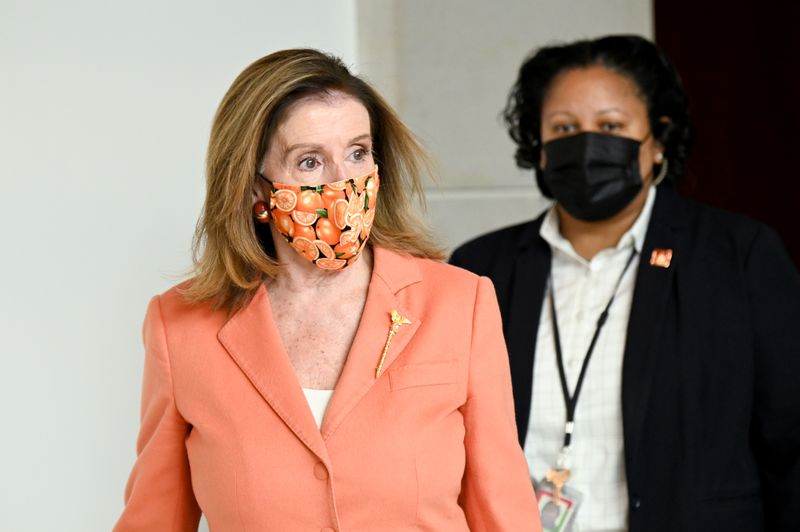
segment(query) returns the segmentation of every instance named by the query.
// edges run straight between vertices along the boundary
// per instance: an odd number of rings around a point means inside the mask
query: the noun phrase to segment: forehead
[[[545,95],[542,106],[543,115],[554,112],[573,112],[598,111],[615,107],[633,111],[647,112],[646,103],[637,86],[631,78],[623,74],[602,66],[592,66],[570,69],[561,73],[553,79]]]
[[[281,138],[315,136],[337,132],[348,133],[358,130],[358,135],[370,132],[370,118],[367,109],[358,99],[340,92],[332,92],[302,98],[291,104],[287,109],[282,119],[277,126],[276,132]]]

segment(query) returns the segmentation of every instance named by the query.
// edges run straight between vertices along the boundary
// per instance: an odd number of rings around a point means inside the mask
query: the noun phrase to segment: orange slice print
[[[363,216],[360,212],[355,214],[347,216],[347,223],[352,230],[357,233],[360,233],[363,227]]]
[[[330,259],[324,258],[316,261],[316,265],[323,269],[330,270],[338,270],[344,267],[347,263],[347,261],[339,259]]]
[[[316,245],[309,239],[302,237],[295,237],[291,245],[307,259],[307,260],[312,261],[316,260],[319,256],[319,251]]]
[[[359,247],[357,240],[356,242],[342,243],[335,246],[334,250],[338,257],[342,259],[348,259],[354,256],[358,253]]]
[[[375,210],[373,209],[366,212],[363,217],[363,221],[364,227],[368,229],[372,227],[374,221],[375,215]]]
[[[358,213],[360,213],[364,204],[363,198],[359,195],[354,193],[350,196],[347,213],[351,215]]]
[[[295,192],[291,190],[281,189],[272,193],[272,199],[279,210],[286,212],[288,212],[295,208],[297,201],[297,196]]]
[[[335,259],[336,255],[333,249],[329,244],[321,240],[317,239],[314,243],[325,258],[330,259]]]
[[[326,184],[325,187],[329,188],[333,190],[345,190],[349,185],[348,181],[346,180],[342,180],[344,181],[340,181]]]
[[[313,213],[294,210],[291,215],[294,221],[299,224],[305,226],[311,226],[317,220],[318,216],[316,213]]]
[[[356,185],[359,194],[363,192],[365,187],[367,178],[368,177],[367,175],[356,178],[354,181]]]
[[[346,226],[346,217],[348,210],[348,203],[345,199],[341,199],[335,201],[329,211],[329,218],[332,211],[333,215],[333,219],[335,224],[338,229],[343,230]]]
[[[359,234],[352,230],[348,230],[341,233],[340,240],[339,240],[341,244],[346,244],[350,243],[357,242]]]

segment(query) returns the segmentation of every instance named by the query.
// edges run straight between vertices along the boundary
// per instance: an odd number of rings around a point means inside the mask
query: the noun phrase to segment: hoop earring
[[[660,168],[659,173],[656,177],[653,182],[653,186],[657,186],[663,181],[667,174],[668,170],[668,161],[666,157],[662,157],[662,161],[660,163]]]
[[[270,220],[270,213],[266,203],[262,201],[259,201],[254,204],[253,209],[253,215],[257,222],[262,223],[268,223]]]

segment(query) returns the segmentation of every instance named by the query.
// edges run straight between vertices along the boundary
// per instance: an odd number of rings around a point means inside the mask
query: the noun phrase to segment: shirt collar
[[[620,250],[633,245],[638,253],[641,253],[655,200],[656,192],[656,187],[650,186],[643,209],[632,226],[622,236],[614,249]],[[560,233],[558,215],[555,205],[552,205],[546,214],[541,225],[539,234],[551,247],[554,251],[558,250],[582,263],[589,263],[576,253],[571,243]]]

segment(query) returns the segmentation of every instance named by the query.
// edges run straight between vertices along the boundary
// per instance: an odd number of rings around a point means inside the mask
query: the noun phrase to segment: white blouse
[[[318,428],[320,428],[334,390],[323,390],[303,388],[303,391]]]

